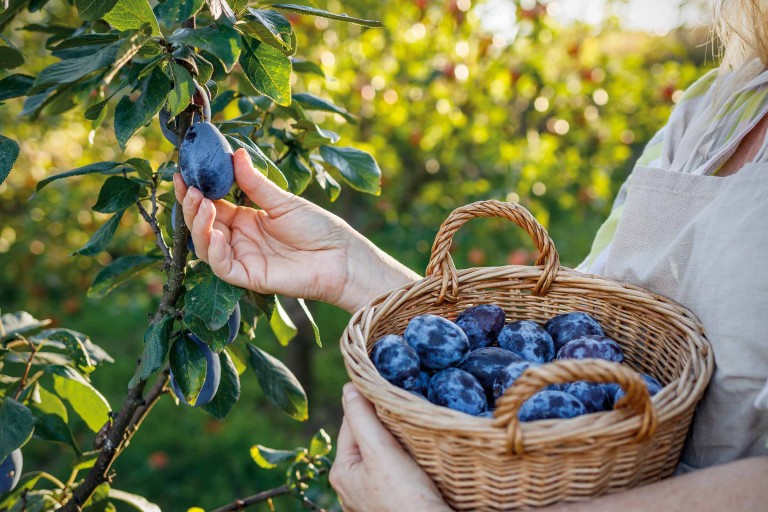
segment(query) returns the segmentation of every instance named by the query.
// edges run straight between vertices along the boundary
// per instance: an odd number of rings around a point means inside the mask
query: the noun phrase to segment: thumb
[[[353,438],[360,450],[364,463],[367,458],[375,458],[390,455],[398,450],[402,450],[398,442],[380,421],[377,416],[374,407],[367,399],[363,397],[352,383],[344,385],[342,402],[346,421]]]
[[[255,203],[269,214],[275,211],[279,212],[295,205],[298,197],[282,189],[253,167],[251,160],[245,149],[241,148],[233,154],[233,161],[236,181],[243,192]]]

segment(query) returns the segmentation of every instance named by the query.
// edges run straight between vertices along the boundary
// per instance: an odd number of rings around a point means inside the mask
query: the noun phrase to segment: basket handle
[[[640,418],[640,424],[634,436],[635,443],[645,441],[653,435],[657,426],[656,412],[651,403],[647,387],[639,374],[622,365],[599,359],[588,359],[584,360],[559,360],[540,366],[527,369],[496,403],[496,409],[493,427],[506,428],[507,432],[506,445],[507,453],[517,455],[524,454],[523,436],[518,416],[518,412],[523,403],[538,391],[551,384],[561,384],[583,380],[600,383],[618,383],[625,392],[625,396],[617,403],[618,409],[628,409],[634,411]]]
[[[429,263],[426,270],[426,276],[440,276],[442,283],[437,301],[440,305],[444,300],[454,301],[458,300],[458,278],[456,269],[449,252],[453,237],[463,224],[475,217],[498,217],[508,219],[524,229],[531,237],[540,252],[535,265],[544,264],[544,269],[532,293],[545,296],[556,276],[560,265],[558,253],[553,242],[545,230],[527,209],[518,204],[493,200],[486,200],[472,203],[454,210],[441,225],[434,241]]]

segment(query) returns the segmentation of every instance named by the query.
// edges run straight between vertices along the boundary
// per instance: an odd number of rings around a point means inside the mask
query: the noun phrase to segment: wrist
[[[380,249],[360,234],[356,233],[349,242],[347,250],[347,277],[336,305],[351,313],[355,312],[376,297],[392,290],[413,282],[422,278],[418,274],[409,269]]]

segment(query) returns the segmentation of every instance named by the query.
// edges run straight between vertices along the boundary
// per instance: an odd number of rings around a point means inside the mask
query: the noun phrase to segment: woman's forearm
[[[356,311],[374,298],[389,291],[420,279],[420,276],[400,263],[361,235],[355,233],[348,246],[347,279],[344,289],[336,305],[350,312]]]
[[[667,479],[656,483],[584,502],[558,505],[544,509],[548,512],[675,512],[679,511],[714,512],[726,511],[731,512],[749,512],[768,509],[768,457],[756,457],[712,467],[678,477]]]

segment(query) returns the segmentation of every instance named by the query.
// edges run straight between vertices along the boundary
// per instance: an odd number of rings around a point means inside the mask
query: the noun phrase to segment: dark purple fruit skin
[[[569,384],[564,387],[563,391],[577,398],[584,406],[589,413],[610,410],[612,406],[612,399],[606,392],[605,388],[602,384],[585,381],[578,381]]]
[[[486,398],[481,385],[471,374],[457,368],[447,368],[433,375],[430,381],[428,393],[428,400],[435,404],[473,415],[478,415],[488,409]]]
[[[504,325],[506,317],[505,313],[501,307],[494,305],[479,305],[465,310],[458,316],[455,322],[466,334],[470,344],[470,350],[487,347],[493,344],[496,340],[499,333]]]
[[[503,368],[499,371],[493,385],[493,396],[495,400],[502,396],[508,388],[512,386],[517,379],[529,368],[540,366],[538,364],[528,361],[519,361],[510,364]]]
[[[240,307],[238,303],[229,318],[227,324],[229,328],[230,332],[228,340],[227,345],[232,343],[235,339],[239,331],[240,324],[241,320],[241,312]]]
[[[496,377],[505,367],[513,363],[522,361],[522,358],[511,352],[498,347],[487,347],[473,350],[469,353],[463,362],[459,366],[459,368],[471,374],[479,381],[485,392],[489,405],[493,406],[494,401],[493,388]]]
[[[176,220],[176,216],[178,212],[178,208],[177,207],[178,203],[174,203],[174,205],[172,209],[172,228],[175,224]],[[195,253],[195,249],[193,241],[191,235],[188,237],[188,241],[187,245],[189,252],[190,252],[194,254]]]
[[[0,494],[8,492],[14,489],[18,483],[22,472],[23,464],[23,457],[20,449],[16,449],[9,454],[0,464]]]
[[[565,344],[559,351],[557,355],[557,359],[582,359],[595,358],[620,363],[624,360],[623,350],[615,341],[607,337],[598,335],[588,335],[573,340]]]
[[[598,322],[592,317],[586,313],[582,312],[570,312],[553,317],[547,321],[544,327],[553,339],[556,355],[564,344],[572,340],[587,335],[604,335],[604,331]]]
[[[541,364],[547,363],[553,360],[555,355],[554,343],[549,333],[537,323],[532,321],[523,320],[513,322],[504,326],[498,336],[498,340],[499,346],[518,355],[523,359]]]
[[[162,133],[168,141],[176,147],[178,147],[178,137],[176,133],[168,124],[171,120],[170,113],[165,107],[159,111],[159,121]],[[175,126],[175,119],[174,124]]]
[[[523,422],[547,419],[567,419],[588,413],[585,407],[576,397],[561,391],[544,390],[537,393],[523,403],[518,413],[518,418]]]
[[[193,124],[186,132],[179,151],[179,164],[183,178],[187,186],[191,186],[200,190],[203,196],[211,200],[220,199],[227,195],[234,183],[234,171],[232,158],[233,152],[228,142],[215,126],[206,122]]]
[[[434,315],[421,315],[411,319],[404,333],[405,340],[416,352],[422,365],[427,369],[439,370],[458,365],[465,357],[469,351],[469,342],[465,333],[454,323],[442,317]]]
[[[193,406],[198,407],[204,406],[211,402],[217,392],[221,376],[220,358],[199,338],[196,335],[189,333],[188,338],[195,342],[198,347],[203,353],[206,359],[207,368],[205,380],[200,392]],[[183,403],[188,405],[183,393],[176,382],[172,372],[170,374],[170,382],[171,388],[175,396]]]
[[[199,121],[210,122],[212,114],[211,112],[210,97],[206,89],[195,81],[194,83],[196,90],[193,100],[194,103],[202,108],[202,113],[203,119],[201,120],[199,114],[196,112],[193,118],[193,123],[199,123]]]
[[[402,387],[408,391],[423,397],[426,398],[428,391],[430,377],[428,373],[421,371],[418,378],[414,379],[411,378],[406,381]]]
[[[663,387],[656,379],[644,373],[640,373],[640,375],[646,383],[646,386],[651,397],[658,393]],[[613,404],[619,401],[625,394],[624,390],[616,384],[615,393],[612,395],[613,399]]]
[[[411,390],[418,385],[420,377],[420,368],[419,359],[415,351],[407,344],[402,336],[396,335],[385,335],[374,343],[370,356],[371,360],[381,375],[388,381],[396,386]]]

